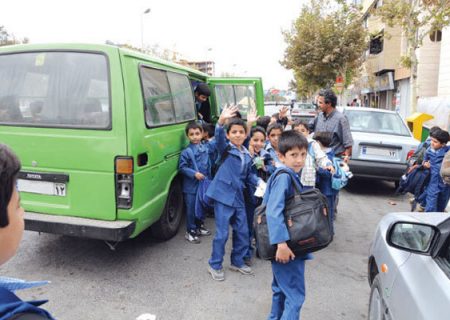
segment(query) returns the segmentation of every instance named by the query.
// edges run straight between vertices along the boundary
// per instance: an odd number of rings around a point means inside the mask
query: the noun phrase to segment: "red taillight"
[[[115,163],[116,203],[118,208],[125,209],[129,209],[132,207],[133,197],[134,182],[133,171],[133,157],[119,157],[121,156],[115,158]]]
[[[412,157],[415,152],[415,150],[413,149],[409,151],[407,155],[407,160],[408,160]]]

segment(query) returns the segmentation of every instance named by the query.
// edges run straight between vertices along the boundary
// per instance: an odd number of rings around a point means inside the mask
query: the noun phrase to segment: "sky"
[[[142,37],[145,47],[157,44],[161,47],[178,52],[187,60],[213,60],[216,64],[216,75],[226,72],[241,76],[262,76],[264,88],[287,89],[289,81],[293,78],[292,72],[283,68],[279,62],[283,57],[286,46],[281,31],[290,29],[293,22],[298,16],[305,0],[187,0],[130,0],[126,1],[106,0],[78,0],[74,1],[50,0],[4,0],[1,6],[0,15],[0,24],[18,38],[28,37],[31,43],[70,42],[104,43],[108,40],[117,43],[128,43],[140,48]],[[143,14],[149,7],[150,13]]]

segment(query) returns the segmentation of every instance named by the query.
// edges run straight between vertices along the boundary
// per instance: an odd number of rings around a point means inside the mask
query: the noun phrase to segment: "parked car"
[[[356,177],[361,177],[393,181],[398,185],[399,180],[403,174],[407,166],[407,160],[414,152],[420,142],[414,138],[407,125],[397,112],[387,110],[370,108],[356,107],[344,107],[340,108],[348,119],[354,142],[352,149],[352,156],[349,163],[351,170]]]
[[[309,103],[295,103],[291,111],[291,116],[292,120],[297,120],[297,119],[309,121],[316,117],[317,114],[316,109],[314,105]]]
[[[383,217],[378,226],[370,249],[368,265],[368,277],[371,290],[369,304],[369,320],[380,320],[384,319],[397,320],[427,320],[448,319],[450,314],[450,216],[446,213],[392,213]]]

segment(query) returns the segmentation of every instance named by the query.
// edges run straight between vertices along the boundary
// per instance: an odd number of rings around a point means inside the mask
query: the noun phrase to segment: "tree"
[[[362,63],[363,52],[367,49],[366,32],[362,24],[361,13],[353,5],[349,5],[343,0],[338,0],[331,2],[327,0],[312,0],[309,4],[303,6],[300,15],[292,25],[291,30],[283,32],[287,46],[282,64],[285,68],[293,70],[298,94],[302,96],[309,96],[319,88],[333,85],[337,76],[355,75]],[[346,78],[346,84],[350,83],[351,79]]]
[[[21,40],[16,38],[13,34],[8,33],[8,32],[5,27],[0,25],[0,46],[4,46],[9,45],[24,43],[29,43],[29,39],[27,38],[26,37]]]
[[[416,50],[422,45],[424,37],[434,32],[439,32],[446,26],[450,26],[450,0],[384,0],[382,6],[376,9],[375,14],[381,17],[383,22],[392,27],[396,25],[401,27],[407,42],[407,54],[401,58],[401,64],[411,70],[410,83],[410,101],[413,113],[416,111],[417,101],[417,73],[419,61],[417,57]]]

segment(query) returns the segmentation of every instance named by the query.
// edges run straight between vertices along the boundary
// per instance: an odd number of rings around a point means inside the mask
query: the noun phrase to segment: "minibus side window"
[[[237,105],[241,114],[243,118],[246,118],[247,113],[250,108],[256,108],[256,98],[255,89],[254,85],[215,85],[215,91],[217,99],[217,104],[220,108],[219,113],[226,105]]]
[[[189,79],[184,75],[169,72],[167,73],[173,100],[174,107],[177,122],[181,122],[190,120],[194,120],[195,116],[195,111],[194,98],[191,87]]]
[[[220,115],[221,110],[223,110],[227,105],[231,105],[235,104],[235,99],[233,87],[232,85],[215,85],[215,90],[217,102],[218,107],[220,108],[219,113]]]
[[[243,85],[239,86],[234,86],[236,101],[236,103],[239,109],[240,112],[244,117],[247,113],[250,108],[256,109],[255,96],[255,89],[253,85]]]
[[[157,126],[174,123],[175,121],[175,116],[171,94],[166,72],[160,70],[143,67],[140,70],[141,75],[142,87],[144,97],[145,117],[147,126]]]

